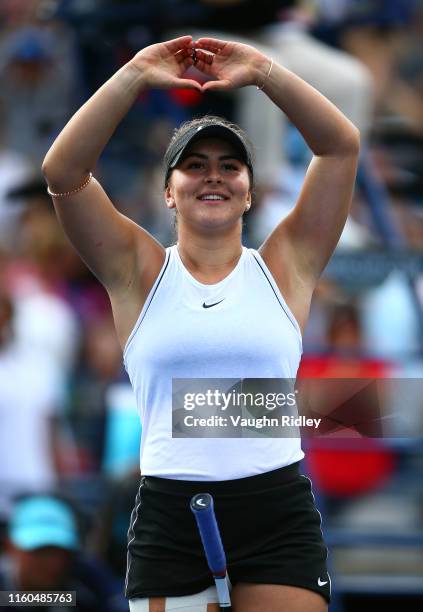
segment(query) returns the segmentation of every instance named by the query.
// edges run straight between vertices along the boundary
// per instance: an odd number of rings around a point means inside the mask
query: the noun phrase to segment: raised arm
[[[305,324],[312,292],[338,241],[346,221],[353,193],[359,150],[359,132],[351,122],[329,101],[315,89],[290,71],[275,63],[252,47],[246,45],[213,39],[201,38],[194,44],[209,54],[198,52],[199,68],[218,79],[205,84],[204,89],[226,89],[248,85],[257,85],[288,117],[301,133],[314,155],[308,169],[300,196],[293,210],[273,231],[262,246],[260,251],[301,325]]]
[[[46,155],[42,168],[51,192],[66,195],[53,198],[55,208],[66,233],[86,263],[111,293],[118,293],[134,284],[134,279],[149,282],[149,270],[154,260],[159,264],[164,255],[162,247],[144,230],[117,211],[96,179],[88,180],[105,145],[142,90],[153,88],[183,87],[200,89],[200,85],[194,81],[180,78],[192,62],[191,36],[185,36],[177,39],[145,48],[108,80],[74,115],[59,135]]]

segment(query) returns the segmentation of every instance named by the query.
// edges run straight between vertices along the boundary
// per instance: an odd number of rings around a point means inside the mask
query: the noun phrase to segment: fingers
[[[231,89],[233,88],[233,84],[228,80],[217,80],[213,81],[209,81],[202,85],[202,92],[204,92],[208,90],[226,90]]]
[[[211,38],[207,38],[203,37],[194,42],[194,46],[197,48],[205,49],[214,53],[217,53],[223,49],[227,45],[227,41],[219,39]]]
[[[200,49],[195,49],[195,58],[194,62],[196,63],[201,62],[205,64],[206,65],[211,65],[213,61],[214,57],[214,54],[209,52],[204,51]]]
[[[200,92],[204,91],[203,90],[201,84],[194,80],[190,79],[174,79],[176,80],[172,82],[172,88],[183,89],[194,89]]]
[[[203,51],[197,49],[194,54],[193,61],[195,67],[202,72],[206,74],[210,74],[212,65],[213,64],[214,54]]]
[[[165,45],[169,52],[175,54],[182,49],[192,47],[192,36],[188,35],[184,36],[162,43]]]
[[[191,55],[189,55],[181,62],[180,63],[181,73],[179,74],[182,74],[192,66],[196,65]]]
[[[190,48],[184,48],[186,49],[181,49],[177,51],[174,55],[175,58],[178,63],[184,63],[188,58],[192,58],[193,54],[193,50]]]

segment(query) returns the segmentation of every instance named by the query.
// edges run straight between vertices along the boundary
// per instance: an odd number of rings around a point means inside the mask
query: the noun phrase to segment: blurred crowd
[[[3,552],[10,562],[25,563],[13,542],[13,522],[20,507],[25,520],[37,522],[37,499],[66,523],[61,500],[37,496],[65,492],[82,518],[82,527],[73,542],[90,558],[98,575],[112,570],[123,585],[126,532],[139,476],[138,459],[141,427],[115,335],[107,295],[70,245],[57,222],[40,170],[44,154],[68,119],[89,96],[140,48],[182,34],[209,34],[253,44],[322,91],[361,129],[363,148],[353,205],[342,239],[316,292],[306,333],[300,377],[422,379],[423,366],[423,0],[261,0],[260,4],[252,0],[1,0],[0,5],[0,516]],[[94,172],[119,210],[147,229],[166,246],[175,242],[173,218],[163,203],[162,157],[174,128],[186,119],[206,113],[220,114],[244,126],[256,147],[257,177],[254,206],[245,218],[244,243],[254,249],[294,205],[311,155],[298,133],[262,93],[251,87],[236,92],[201,94],[192,90],[143,91],[109,144]],[[310,441],[310,468],[330,516],[338,524],[366,514],[373,529],[375,507],[384,499],[398,528],[421,531],[423,490],[417,475],[422,463],[423,416],[419,386],[391,393],[390,404],[403,411],[401,424],[388,425],[381,439],[372,439],[348,449],[359,454],[365,448],[368,464],[362,469],[373,474],[366,492],[359,488],[350,472],[355,462],[332,447],[331,464],[343,465],[340,475],[327,478],[326,444]],[[125,609],[112,589],[100,586],[108,580],[99,579],[103,610]],[[352,497],[386,486],[374,502]],[[423,575],[423,549],[409,574]],[[21,495],[32,496],[35,507],[15,500]],[[40,546],[58,548],[47,537]],[[7,573],[0,563],[0,584]],[[338,503],[341,496],[350,500],[344,507]]]

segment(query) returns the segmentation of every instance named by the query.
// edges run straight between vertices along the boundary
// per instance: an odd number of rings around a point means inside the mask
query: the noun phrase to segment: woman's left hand
[[[216,80],[209,81],[202,86],[202,90],[227,90],[250,85],[261,85],[267,73],[271,60],[253,47],[242,43],[232,42],[211,38],[200,38],[194,43],[195,51],[195,65],[200,71]]]

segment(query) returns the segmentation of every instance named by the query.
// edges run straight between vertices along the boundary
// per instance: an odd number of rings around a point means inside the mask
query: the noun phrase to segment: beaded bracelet
[[[263,90],[265,84],[267,80],[270,75],[273,65],[274,61],[273,58],[270,58],[271,60],[270,66],[267,74],[261,86],[256,85],[257,89],[258,90]]]
[[[93,177],[92,173],[90,172],[88,177],[84,183],[77,188],[73,190],[61,193],[54,193],[51,191],[49,187],[47,187],[47,193],[51,196],[57,198],[62,198],[70,196],[75,194],[79,192],[85,188],[90,182]]]

